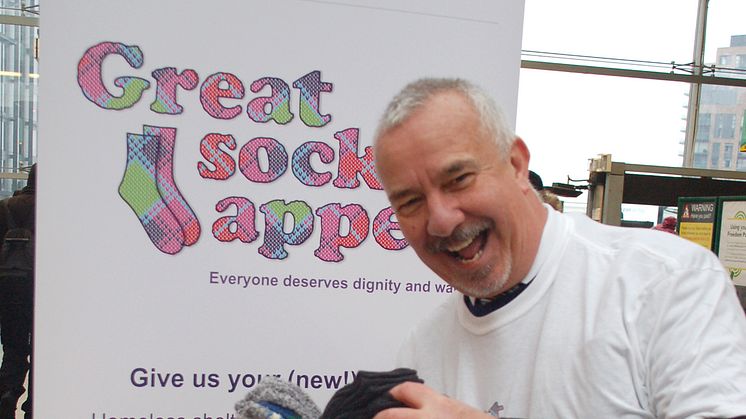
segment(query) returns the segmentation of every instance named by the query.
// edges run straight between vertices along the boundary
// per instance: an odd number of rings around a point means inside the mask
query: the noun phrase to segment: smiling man
[[[407,86],[392,100],[379,125],[375,145],[376,167],[403,233],[423,263],[460,292],[438,309],[414,331],[401,350],[401,366],[415,368],[427,384],[407,383],[392,389],[392,394],[410,408],[387,409],[376,418],[491,417],[483,412],[499,402],[504,417],[734,417],[746,414],[746,321],[726,272],[711,253],[680,238],[658,232],[604,226],[580,215],[563,215],[542,204],[528,180],[529,151],[525,143],[511,132],[493,101],[482,91],[464,80],[422,79]]]

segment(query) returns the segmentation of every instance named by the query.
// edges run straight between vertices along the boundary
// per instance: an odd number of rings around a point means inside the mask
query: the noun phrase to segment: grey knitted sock
[[[264,419],[268,418],[289,419],[318,419],[321,414],[320,410],[305,392],[299,387],[293,384],[275,377],[264,377],[258,385],[247,394],[245,398],[236,403],[235,407],[238,419]]]

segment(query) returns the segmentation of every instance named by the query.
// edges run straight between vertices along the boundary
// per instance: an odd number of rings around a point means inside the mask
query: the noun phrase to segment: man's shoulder
[[[628,258],[635,258],[639,263],[646,260],[663,264],[667,266],[682,268],[686,267],[717,268],[719,264],[716,257],[710,251],[699,245],[671,233],[641,228],[609,226],[595,221],[582,214],[566,214],[572,220],[573,230],[572,237],[578,245],[592,248],[596,252],[607,254],[617,260]]]
[[[622,309],[625,319],[641,319],[659,311],[659,302],[669,300],[683,302],[692,298],[704,300],[705,293],[715,301],[728,288],[732,288],[730,279],[722,264],[711,251],[697,244],[667,232],[636,228],[606,226],[584,217],[575,219],[570,246],[562,262],[567,269],[561,269],[559,274],[565,287],[577,286],[585,291],[583,295],[592,296],[591,308],[599,301],[618,301],[620,306],[608,305],[608,310]],[[584,280],[579,282],[566,272],[576,272],[579,268],[585,276]]]

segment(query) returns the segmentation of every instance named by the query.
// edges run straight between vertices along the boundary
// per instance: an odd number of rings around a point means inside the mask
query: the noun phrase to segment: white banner
[[[321,406],[360,369],[389,370],[405,333],[452,289],[426,269],[403,240],[372,167],[371,139],[378,119],[391,96],[408,82],[423,76],[456,76],[476,81],[490,91],[515,121],[523,1],[322,1],[300,0],[195,2],[187,1],[98,1],[80,3],[50,2],[44,5],[42,27],[35,363],[35,414],[41,418],[228,418],[235,403],[265,375],[277,375],[302,387]]]

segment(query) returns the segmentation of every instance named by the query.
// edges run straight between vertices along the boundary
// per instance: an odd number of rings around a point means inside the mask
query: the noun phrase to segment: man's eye
[[[396,211],[397,212],[406,214],[408,211],[412,211],[417,205],[418,202],[420,202],[420,198],[411,198],[398,205]]]
[[[457,187],[467,183],[472,177],[472,173],[464,173],[454,178],[449,182],[451,186]]]

